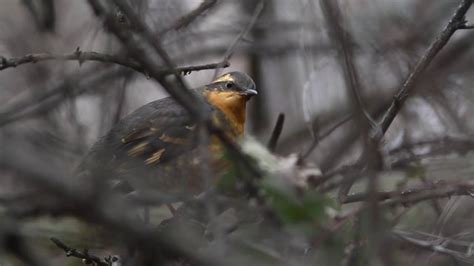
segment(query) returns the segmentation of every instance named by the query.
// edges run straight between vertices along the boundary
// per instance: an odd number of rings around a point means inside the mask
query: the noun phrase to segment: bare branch
[[[65,251],[67,257],[75,257],[83,260],[83,263],[87,265],[90,264],[94,263],[95,265],[108,266],[112,265],[112,261],[113,262],[118,259],[115,257],[110,256],[103,259],[90,253],[86,250],[82,252],[68,246],[57,238],[53,237],[49,239],[58,247]]]
[[[349,114],[344,117],[339,121],[324,132],[315,137],[307,150],[300,155],[300,160],[304,160],[311,154],[321,141],[330,135],[337,129],[344,124],[349,121],[353,118],[353,114]]]
[[[130,59],[123,57],[95,52],[83,52],[77,49],[73,54],[53,54],[47,53],[29,54],[21,57],[11,58],[0,57],[0,71],[6,69],[29,63],[35,63],[43,61],[61,60],[64,61],[78,61],[79,65],[81,65],[86,61],[96,61],[106,63],[111,63],[130,68],[138,72],[146,74],[143,68],[140,64]],[[230,63],[222,61],[218,63],[172,68],[165,68],[161,67],[158,71],[163,75],[180,74],[188,74],[194,71],[213,69],[220,67],[228,67]]]
[[[70,54],[56,54],[44,53],[30,54],[20,57],[14,58],[10,58],[0,57],[0,71],[8,68],[15,67],[28,63],[35,63],[43,61],[62,60],[67,61],[71,60],[78,61],[80,66],[86,61],[95,61],[107,63],[112,63],[124,66],[135,70],[139,72],[143,72],[141,66],[137,63],[122,57],[113,55],[99,53],[97,52],[82,52],[78,47],[76,51]]]
[[[35,1],[29,0],[22,0],[22,2],[30,13],[33,18],[38,29],[42,31],[48,31],[53,32],[55,28],[56,18],[55,8],[55,4],[54,0]]]
[[[474,24],[466,23],[464,24],[459,26],[459,29],[474,29]]]
[[[385,113],[380,123],[382,132],[385,133],[388,129],[403,105],[406,99],[420,77],[425,71],[429,65],[442,48],[445,46],[452,36],[465,22],[464,17],[472,4],[473,0],[462,0],[449,22],[443,30],[431,44],[419,60],[397,93],[396,93],[390,106]]]
[[[465,195],[469,196],[473,196],[474,186],[474,182],[470,181],[463,181],[449,182],[441,181],[436,183],[426,183],[421,186],[413,187],[399,191],[377,192],[376,197],[379,202],[383,202],[384,206],[408,205],[417,203],[425,200],[455,196],[461,196]],[[369,195],[366,193],[354,193],[347,196],[342,203],[352,203],[365,201]]]
[[[121,11],[134,27],[133,30],[125,27],[117,20],[109,1],[105,1],[110,5],[104,6],[104,1],[96,0],[88,0],[89,3],[96,15],[105,19],[104,23],[112,33],[116,36],[135,59],[146,69],[149,76],[156,80],[167,92],[193,116],[199,121],[208,119],[203,117],[205,115],[203,103],[194,95],[188,90],[185,83],[180,75],[174,75],[178,82],[178,86],[172,86],[169,81],[165,80],[164,76],[160,74],[157,62],[158,57],[162,59],[167,67],[172,68],[176,68],[170,57],[161,45],[161,40],[155,37],[153,33],[149,28],[134,11],[127,1],[119,0],[112,1]]]
[[[416,247],[425,249],[430,251],[449,256],[453,258],[470,264],[472,263],[472,259],[460,252],[446,248],[444,245],[445,243],[437,241],[429,240],[425,240],[412,237],[408,232],[398,230],[394,230],[392,233],[394,236]]]

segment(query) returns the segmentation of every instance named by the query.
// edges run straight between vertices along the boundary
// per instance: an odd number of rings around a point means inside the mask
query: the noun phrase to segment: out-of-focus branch
[[[300,160],[304,160],[311,154],[321,141],[330,135],[337,129],[344,124],[349,121],[353,118],[353,114],[348,114],[350,115],[347,115],[341,119],[335,124],[322,133],[315,136],[312,142],[309,147],[306,151],[301,153],[300,158]]]
[[[6,69],[29,63],[35,63],[43,61],[61,60],[66,61],[78,61],[81,66],[86,61],[96,61],[106,63],[111,63],[130,68],[138,72],[146,74],[146,73],[139,63],[123,57],[95,52],[84,52],[77,49],[73,54],[53,54],[47,53],[29,54],[21,57],[11,58],[0,57],[0,71]],[[220,67],[228,67],[230,63],[222,61],[217,63],[171,68],[160,68],[161,75],[181,74],[188,74],[194,71],[213,69]]]
[[[137,207],[130,204],[119,196],[111,194],[94,195],[100,191],[91,191],[72,183],[66,175],[67,170],[60,165],[47,164],[48,159],[41,155],[30,146],[24,143],[17,143],[16,145],[10,144],[4,145],[0,158],[0,169],[14,171],[30,184],[48,191],[49,195],[56,198],[55,203],[60,204],[55,209],[62,210],[62,214],[71,214],[93,223],[102,225],[109,230],[113,231],[122,236],[130,243],[136,243],[142,250],[150,255],[157,256],[163,261],[173,258],[186,258],[197,265],[214,265],[213,260],[205,258],[179,244],[177,236],[172,234],[156,232],[154,227],[138,222],[132,211]],[[121,206],[120,210],[116,206]]]
[[[334,45],[339,48],[339,60],[344,76],[345,85],[348,92],[350,105],[354,113],[355,121],[362,137],[363,145],[363,152],[359,159],[365,167],[368,180],[367,189],[370,196],[366,198],[369,207],[370,219],[370,226],[374,229],[369,232],[369,238],[372,247],[377,248],[380,240],[376,236],[380,228],[379,221],[380,223],[376,194],[378,183],[377,176],[374,171],[381,166],[381,160],[377,142],[370,136],[370,131],[376,125],[371,116],[367,111],[361,95],[361,86],[359,78],[359,74],[356,69],[353,47],[351,43],[352,38],[348,29],[344,27],[344,21],[337,1],[321,0],[320,4],[329,29],[330,36],[333,40]],[[339,197],[343,199],[350,190],[353,184],[353,180],[348,178],[347,182],[341,184],[339,191]]]
[[[55,87],[39,96],[37,96],[27,99],[16,104],[10,108],[0,113],[0,127],[2,127],[18,120],[40,115],[41,115],[57,107],[62,102],[69,97],[76,96],[90,90],[97,89],[102,84],[110,80],[110,78],[123,76],[130,73],[124,70],[105,69],[101,71],[93,70],[77,77],[65,80]]]
[[[382,203],[383,206],[391,206],[415,204],[421,201],[432,199],[466,195],[469,196],[473,196],[474,190],[474,181],[461,181],[451,182],[449,183],[444,181],[433,184],[434,183],[428,183],[420,186],[409,188],[399,191],[377,192],[376,196],[378,201]],[[342,203],[352,203],[365,201],[369,197],[368,193],[354,193],[347,196]]]
[[[438,53],[447,43],[456,31],[466,25],[465,16],[472,4],[473,0],[462,0],[449,22],[443,30],[431,44],[419,60],[397,93],[396,93],[390,106],[385,113],[380,123],[382,133],[386,132],[402,107],[406,99],[418,80]]]
[[[437,156],[445,156],[448,154],[457,154],[461,156],[469,152],[474,150],[474,140],[467,138],[466,139],[460,138],[443,138],[441,139],[430,140],[407,144],[389,151],[391,167],[402,167],[409,163],[416,161],[420,161],[422,159]],[[422,152],[415,152],[417,151],[424,151]]]
[[[285,115],[282,113],[280,113],[278,117],[277,121],[272,132],[271,138],[270,139],[267,145],[268,149],[273,152],[276,148],[278,140],[282,132],[285,119]]]
[[[202,15],[204,15],[206,11],[213,7],[217,2],[217,0],[204,0],[198,7],[187,14],[178,19],[171,25],[159,32],[158,36],[161,37],[167,33],[172,30],[178,30],[184,27],[186,27]]]
[[[466,23],[466,24],[459,26],[459,29],[474,29],[474,24],[470,24]]]
[[[56,18],[55,5],[55,1],[53,0],[34,1],[30,0],[23,0],[22,2],[30,13],[37,26],[39,30],[44,31],[48,31],[53,32],[55,28]]]
[[[225,53],[222,61],[225,62],[229,60],[232,56],[237,46],[240,42],[252,29],[254,27],[264,8],[266,3],[266,0],[260,0],[260,1],[256,7],[249,22],[245,28],[236,37],[231,44],[227,49]],[[219,68],[216,68],[215,75],[214,73],[214,78],[217,77],[217,76],[219,72]]]
[[[106,26],[122,43],[130,54],[142,65],[150,77],[154,79],[180,104],[193,116],[199,121],[207,120],[209,118],[205,118],[204,105],[199,99],[188,90],[186,84],[179,75],[175,75],[178,82],[178,86],[173,86],[158,72],[159,66],[156,60],[160,59],[164,61],[166,67],[175,68],[174,64],[170,57],[161,45],[161,40],[155,37],[153,33],[149,28],[134,11],[127,1],[116,0],[112,1],[130,22],[134,26],[133,30],[126,27],[118,21],[115,15],[114,9],[110,1],[90,0],[88,2],[97,16],[103,18]]]
[[[87,265],[92,264],[102,266],[109,266],[118,258],[110,256],[109,256],[103,259],[95,255],[91,254],[86,250],[82,252],[78,251],[78,250],[68,246],[57,238],[53,237],[49,239],[58,247],[64,250],[66,254],[67,257],[75,257],[83,260],[83,263]]]
[[[467,254],[446,248],[444,241],[440,242],[435,239],[431,240],[426,240],[420,239],[410,236],[411,233],[398,230],[394,230],[392,233],[395,237],[408,243],[416,247],[428,250],[428,251],[437,253],[449,256],[460,261],[470,264],[472,264],[472,260]]]
[[[365,118],[370,125],[374,124],[370,114],[366,111],[361,94],[361,85],[359,79],[359,75],[356,71],[352,39],[348,30],[343,27],[343,19],[337,2],[333,1],[322,0],[320,1],[323,11],[333,42],[338,49],[341,55],[339,59],[342,70],[344,74],[346,86],[352,96],[351,101],[356,112],[361,114],[360,118]]]

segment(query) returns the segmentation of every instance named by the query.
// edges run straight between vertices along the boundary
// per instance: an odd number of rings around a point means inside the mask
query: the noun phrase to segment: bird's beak
[[[253,96],[258,95],[258,94],[257,90],[253,89],[247,89],[243,91],[242,90],[241,95],[243,95],[249,97],[249,98]]]

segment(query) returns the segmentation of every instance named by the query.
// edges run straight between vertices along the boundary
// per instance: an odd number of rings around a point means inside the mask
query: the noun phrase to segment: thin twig
[[[465,15],[472,4],[473,0],[462,0],[449,22],[443,30],[431,44],[419,60],[399,90],[395,95],[390,106],[385,113],[380,124],[383,135],[388,129],[403,105],[406,99],[418,80],[438,53],[447,43],[455,32],[465,24]]]
[[[276,148],[278,140],[282,132],[285,119],[285,115],[282,113],[280,113],[277,119],[277,121],[272,132],[271,138],[270,139],[267,145],[268,149],[272,152],[274,152]]]
[[[337,129],[344,124],[349,121],[353,118],[353,114],[349,114],[344,117],[339,121],[324,132],[315,137],[307,150],[300,155],[300,160],[305,160],[311,154],[321,141],[330,135]]]
[[[84,264],[90,264],[94,263],[96,265],[108,266],[112,265],[112,258],[110,255],[108,259],[103,259],[99,257],[89,253],[86,249],[84,252],[81,252],[76,249],[72,248],[68,246],[57,238],[51,237],[50,240],[58,247],[65,251],[67,257],[75,257],[83,260]]]

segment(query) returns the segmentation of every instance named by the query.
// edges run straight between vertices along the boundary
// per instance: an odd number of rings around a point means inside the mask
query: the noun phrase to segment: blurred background
[[[230,66],[222,69],[194,71],[183,76],[189,87],[195,88],[210,82],[216,74],[236,70],[248,73],[256,82],[259,93],[250,103],[246,132],[264,145],[270,138],[279,113],[285,114],[285,124],[274,155],[284,157],[307,152],[304,161],[309,165],[315,165],[333,181],[324,192],[338,203],[338,211],[345,214],[357,209],[363,203],[347,204],[340,198],[346,178],[365,169],[358,159],[368,150],[364,135],[366,125],[357,119],[344,56],[349,54],[357,80],[361,104],[375,121],[379,121],[418,60],[447,24],[461,1],[315,0],[272,0],[264,1],[138,0],[129,2],[158,38],[176,65],[180,67],[219,63],[231,52]],[[147,75],[116,64],[84,60],[34,60],[15,66],[6,64],[32,54],[71,55],[78,51],[117,55],[127,58],[127,49],[107,30],[86,1],[46,0],[10,0],[3,2],[0,11],[0,157],[0,200],[1,206],[0,233],[0,265],[28,265],[32,261],[19,259],[26,250],[40,257],[41,265],[80,265],[80,259],[70,258],[47,239],[56,237],[78,248],[94,249],[102,256],[113,253],[106,245],[83,233],[91,230],[72,216],[56,212],[46,188],[29,175],[53,173],[67,180],[94,142],[123,117],[144,104],[167,96],[166,91]],[[400,191],[411,186],[433,187],[443,182],[470,182],[473,172],[474,95],[473,91],[474,69],[473,31],[459,29],[418,79],[406,102],[376,148],[380,166],[375,171],[379,191]],[[438,197],[384,211],[380,218],[381,226],[399,237],[402,243],[378,240],[392,254],[400,254],[387,261],[367,251],[367,260],[351,262],[352,248],[366,242],[363,218],[351,220],[349,227],[331,233],[345,235],[322,256],[286,261],[282,265],[304,265],[316,262],[322,265],[401,265],[407,263],[420,263],[424,265],[472,265],[473,207],[471,196],[458,197],[454,194],[469,194],[470,187],[461,192],[445,193]],[[189,23],[173,28],[178,19],[201,7],[206,8]],[[366,188],[366,178],[359,178],[350,193],[363,192]],[[275,250],[266,250],[272,257],[285,257]],[[338,37],[338,27],[342,28],[344,45]],[[468,22],[474,18],[472,10],[465,15]]]

